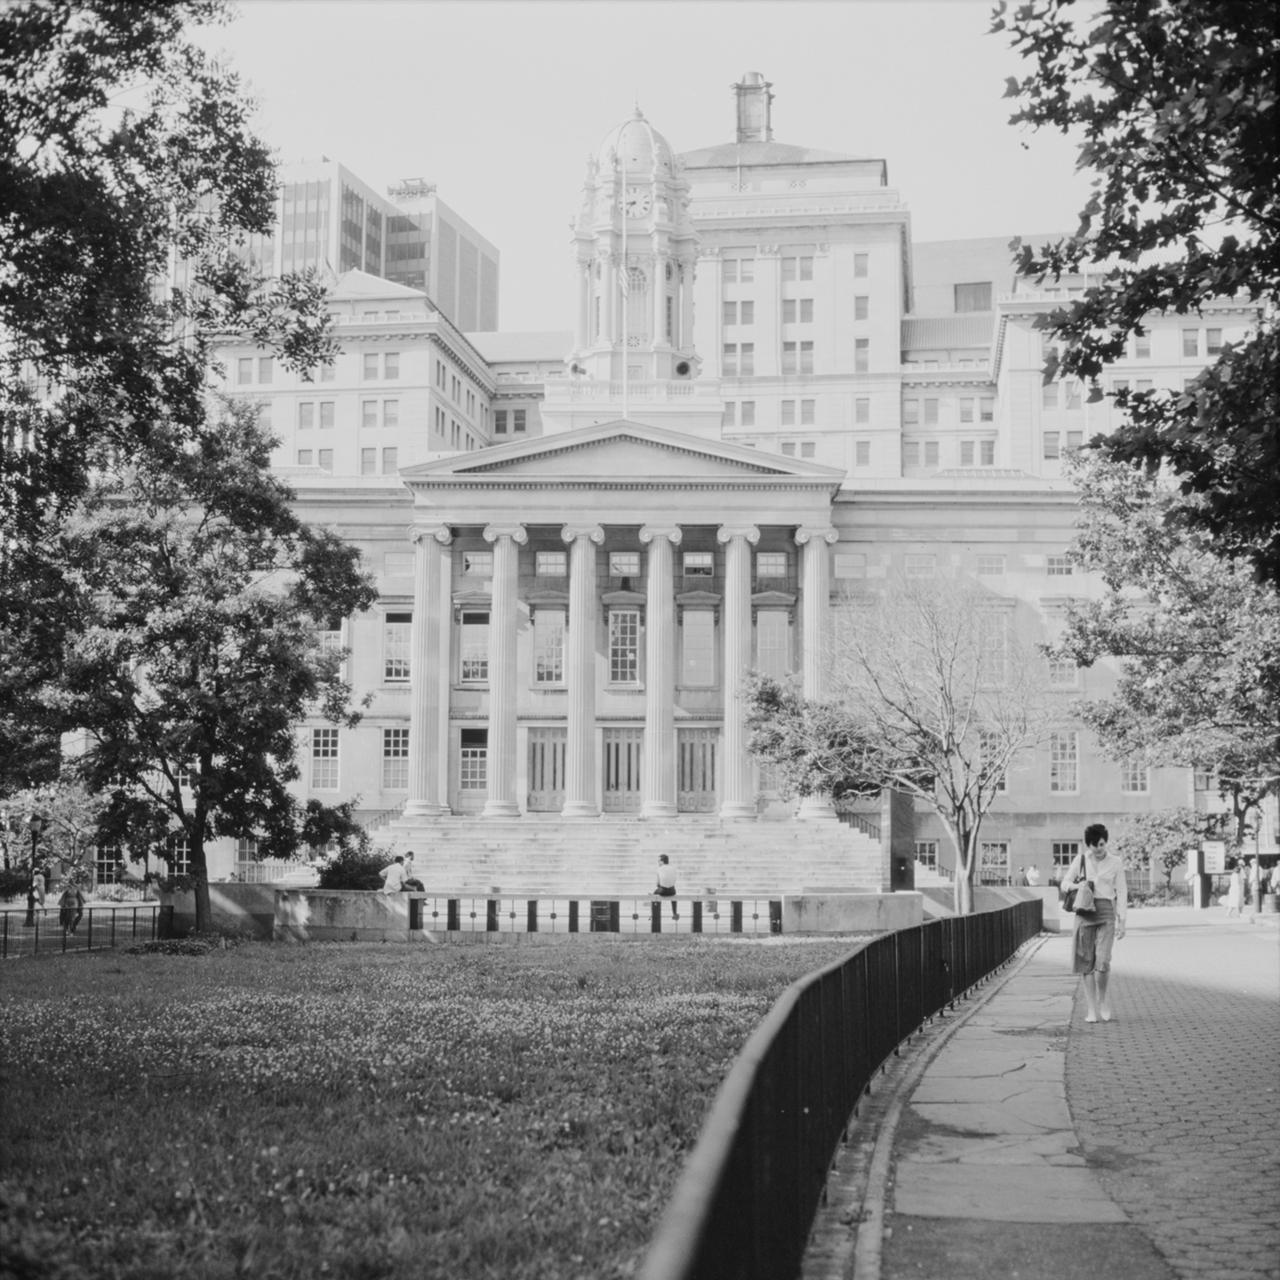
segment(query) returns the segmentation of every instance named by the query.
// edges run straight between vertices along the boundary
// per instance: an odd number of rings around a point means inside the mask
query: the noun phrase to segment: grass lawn
[[[0,973],[0,1249],[5,1277],[174,1279],[314,1277],[603,1280],[634,1274],[720,1079],[755,1025],[790,981],[852,951],[856,941],[692,939],[624,942],[586,937],[558,945],[427,946],[247,944],[202,956],[113,953],[8,962]]]

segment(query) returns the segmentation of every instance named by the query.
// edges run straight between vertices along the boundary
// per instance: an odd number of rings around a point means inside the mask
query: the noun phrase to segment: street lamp
[[[32,843],[30,868],[31,880],[28,890],[28,902],[25,924],[28,928],[34,926],[35,894],[34,879],[37,868],[37,853],[39,840],[41,835],[48,824],[48,819],[37,811],[33,811],[29,818],[28,825],[30,830]]]

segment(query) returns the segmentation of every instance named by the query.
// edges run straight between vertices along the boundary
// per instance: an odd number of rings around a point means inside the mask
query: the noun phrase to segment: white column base
[[[437,817],[446,816],[450,812],[449,807],[424,801],[409,801],[405,806],[401,813],[402,818]]]
[[[486,818],[495,817],[520,817],[520,810],[518,804],[513,801],[490,800],[486,802],[481,816]]]
[[[595,818],[600,816],[599,810],[594,805],[584,802],[569,801],[565,803],[560,812],[560,817],[571,818]]]
[[[640,813],[641,818],[655,818],[666,819],[675,818],[678,812],[675,805],[667,802],[659,801],[644,801]]]
[[[822,794],[808,796],[803,798],[796,816],[797,820],[810,821],[838,821],[837,815],[829,796]]]
[[[718,815],[721,819],[730,820],[755,820],[758,816],[755,804],[750,802],[736,801],[727,801],[720,807]]]

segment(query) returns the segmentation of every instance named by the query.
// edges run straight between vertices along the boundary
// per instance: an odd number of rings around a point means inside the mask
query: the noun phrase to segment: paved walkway
[[[1128,936],[1115,947],[1111,1023],[1086,1024],[1080,983],[1071,976],[1069,935],[1045,936],[951,1015],[925,1030],[876,1084],[839,1159],[803,1272],[804,1280],[962,1280],[972,1277],[1055,1280],[1116,1275],[1128,1280],[1251,1280],[1280,1276],[1280,919],[1225,919],[1220,910],[1140,909],[1130,912]]]

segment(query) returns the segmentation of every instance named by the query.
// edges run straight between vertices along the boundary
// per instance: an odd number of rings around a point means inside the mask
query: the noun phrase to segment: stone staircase
[[[729,821],[689,814],[669,821],[612,816],[581,820],[529,814],[515,818],[446,817],[440,818],[399,818],[380,830],[378,843],[414,853],[415,873],[430,892],[543,896],[609,897],[647,895],[654,885],[658,855],[666,852],[675,868],[679,895],[776,896],[806,892],[879,892],[887,888],[880,843],[862,832],[833,821]]]

